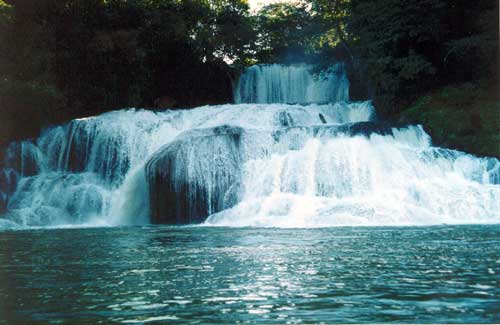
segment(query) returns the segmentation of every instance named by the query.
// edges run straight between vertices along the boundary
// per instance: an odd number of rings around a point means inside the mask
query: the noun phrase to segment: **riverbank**
[[[435,145],[463,151],[480,156],[492,156],[500,158],[500,101],[495,91],[497,87],[468,83],[443,87],[433,91],[419,98],[411,105],[393,118],[401,123],[422,124],[426,131],[430,134]]]

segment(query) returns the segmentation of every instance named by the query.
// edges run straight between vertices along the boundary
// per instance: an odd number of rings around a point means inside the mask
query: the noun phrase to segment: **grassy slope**
[[[426,130],[431,136],[435,145],[464,151],[481,156],[494,156],[500,158],[500,103],[496,87],[489,88],[469,83],[451,86],[432,92],[420,98],[398,116],[399,122],[422,124]]]

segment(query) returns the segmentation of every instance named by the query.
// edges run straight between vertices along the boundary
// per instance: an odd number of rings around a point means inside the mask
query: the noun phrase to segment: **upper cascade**
[[[314,74],[311,66],[304,64],[294,65],[266,64],[264,65],[255,65],[248,68],[241,75],[235,88],[234,97],[236,103],[289,103],[297,104],[320,103],[330,103],[349,100],[349,83],[343,64],[338,64],[331,67],[325,71]]]

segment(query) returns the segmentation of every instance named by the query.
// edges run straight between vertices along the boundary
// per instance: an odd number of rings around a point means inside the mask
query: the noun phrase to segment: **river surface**
[[[500,225],[401,227],[359,227],[303,229],[190,227],[133,227],[46,229],[7,231],[0,232],[0,321],[19,322],[43,321],[116,322],[128,323],[153,321],[173,323],[199,322],[204,323],[352,323],[356,322],[483,323],[500,322]]]

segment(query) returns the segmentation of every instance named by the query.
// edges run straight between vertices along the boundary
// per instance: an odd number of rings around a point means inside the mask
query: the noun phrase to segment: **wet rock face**
[[[0,169],[0,214],[4,213],[7,209],[8,201],[11,195],[15,192],[19,178],[19,174],[13,169]]]
[[[240,193],[242,158],[241,138],[243,133],[241,128],[226,126],[190,131],[180,135],[177,140],[160,149],[146,164],[146,177],[148,182],[152,223],[159,224],[186,224],[203,222],[209,215],[231,207],[237,203]]]
[[[10,168],[17,171],[21,175],[25,177],[32,176],[38,174],[42,168],[43,162],[42,154],[36,146],[30,142],[25,141],[18,143],[13,143],[7,148],[4,159],[4,165],[6,168]]]
[[[242,170],[245,160],[257,152],[267,136],[275,141],[267,149],[267,154],[280,152],[285,148],[292,150],[300,150],[310,138],[330,139],[340,133],[350,135],[391,134],[392,130],[387,124],[371,123],[358,123],[338,126],[324,125],[309,127],[293,127],[281,129],[270,133],[245,131],[240,127],[223,126],[206,129],[195,129],[179,135],[176,140],[162,148],[152,156],[146,165],[146,175],[149,191],[151,222],[157,224],[182,224],[201,223],[210,215],[232,207],[240,201],[242,190]],[[260,136],[258,141],[247,140],[256,135]]]
[[[341,125],[322,125],[303,127],[305,126],[296,126],[280,129],[273,132],[273,137],[276,141],[280,141],[285,137],[289,136],[292,134],[301,134],[306,135],[303,140],[305,141],[311,137],[322,139],[331,139],[340,135],[346,135],[351,137],[356,136],[364,136],[369,137],[374,134],[383,135],[393,135],[395,128],[389,124],[384,122],[360,122],[356,123],[349,123]],[[408,127],[405,125],[401,125],[401,127]]]

